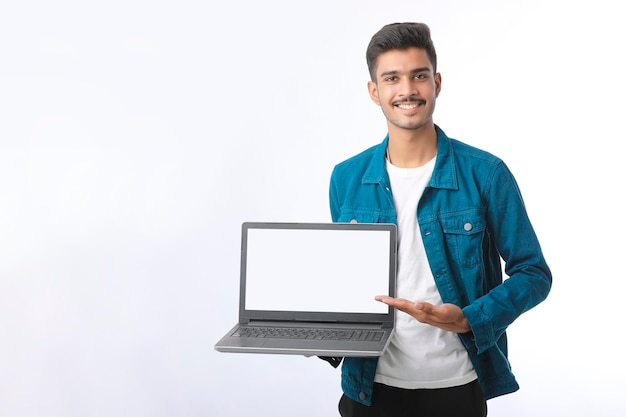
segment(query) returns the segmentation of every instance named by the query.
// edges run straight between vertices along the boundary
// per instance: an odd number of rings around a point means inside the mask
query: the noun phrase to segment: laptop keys
[[[301,328],[271,327],[241,327],[231,336],[240,337],[261,337],[274,338],[297,339],[334,340],[359,341],[380,341],[384,334],[383,330],[361,330],[339,329]]]

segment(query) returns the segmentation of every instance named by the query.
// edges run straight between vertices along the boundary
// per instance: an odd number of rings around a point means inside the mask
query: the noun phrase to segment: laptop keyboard
[[[297,328],[275,327],[241,327],[232,335],[236,337],[262,337],[292,339],[336,340],[351,341],[380,341],[385,333],[383,330],[364,330],[338,329],[316,328]]]

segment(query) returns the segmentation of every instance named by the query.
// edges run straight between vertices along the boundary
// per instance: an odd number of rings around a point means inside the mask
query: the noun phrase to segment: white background
[[[444,84],[434,119],[449,135],[502,156],[515,174],[554,275],[554,288],[547,301],[510,326],[510,357],[521,391],[489,402],[490,416],[624,416],[625,367],[623,350],[624,210],[623,204],[624,78],[623,42],[626,32],[618,1],[383,1],[177,1],[117,0],[109,1],[5,1],[0,8],[0,417],[201,416],[334,416],[340,392],[339,372],[316,358],[215,353],[213,345],[236,319],[240,223],[247,220],[328,221],[327,183],[334,164],[382,140],[387,130],[380,110],[368,99],[365,48],[374,31],[393,21],[423,21],[431,25]]]

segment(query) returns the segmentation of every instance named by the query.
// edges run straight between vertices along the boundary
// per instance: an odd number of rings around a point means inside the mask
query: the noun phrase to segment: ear
[[[375,103],[380,106],[380,102],[378,94],[377,84],[373,81],[369,81],[368,84],[368,89],[370,97],[374,103]]]
[[[442,80],[441,75],[440,73],[436,73],[435,76],[435,83],[436,93],[436,97],[438,97],[441,90],[441,84]]]

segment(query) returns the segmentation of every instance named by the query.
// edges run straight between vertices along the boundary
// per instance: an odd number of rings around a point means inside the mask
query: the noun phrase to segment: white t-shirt
[[[476,379],[477,377],[466,351],[456,333],[443,330],[433,326],[421,323],[411,316],[401,311],[397,311],[395,332],[388,348],[379,360],[375,380],[380,383],[405,389],[442,388],[463,385]],[[435,305],[442,305],[442,301],[428,263],[417,221],[417,205],[433,173],[436,157],[424,165],[416,168],[398,168],[387,161],[387,170],[389,175],[395,208],[397,213],[398,237],[398,264],[397,297],[415,301],[425,301]]]

